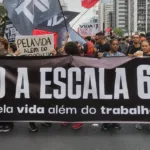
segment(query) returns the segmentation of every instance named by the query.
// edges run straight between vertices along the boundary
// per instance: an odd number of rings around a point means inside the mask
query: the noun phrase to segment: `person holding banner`
[[[136,51],[138,52],[134,53],[134,56],[137,57],[150,56],[150,45],[149,41],[146,41],[146,40],[142,42],[141,45],[141,51]],[[135,125],[136,129],[141,130],[143,129],[143,125],[141,124],[136,124],[136,127]],[[150,128],[150,127],[148,128],[149,130]]]
[[[120,56],[126,56],[124,54],[118,51],[119,49],[119,41],[116,39],[114,39],[110,41],[110,48],[109,52],[99,53],[98,52],[98,56],[99,58],[103,57],[107,57]]]
[[[14,56],[8,52],[8,42],[5,38],[1,37],[0,38],[0,56]],[[8,132],[12,130],[13,128],[13,123],[11,122],[1,122],[0,125],[0,132]],[[7,94],[6,96],[8,96]]]
[[[105,38],[104,33],[100,32],[98,33],[97,33],[95,38],[96,42],[95,49],[96,47],[97,51],[95,54],[95,57],[98,57],[98,53],[108,52],[110,49],[110,45],[106,42]]]
[[[141,50],[136,52],[135,54],[134,52],[134,56],[139,57],[146,56],[150,56],[150,46],[149,42],[145,40],[145,42],[144,40],[141,44]]]
[[[106,57],[112,57],[116,56],[120,57],[121,56],[125,56],[123,53],[119,52],[118,53],[119,47],[119,41],[116,39],[114,39],[110,41],[110,48],[109,52],[99,53],[98,52],[98,56],[99,58]],[[105,131],[106,130],[110,128],[121,129],[121,126],[117,123],[110,124],[106,123],[104,123],[103,125],[102,123],[101,129]]]
[[[80,56],[80,51],[79,47],[78,47],[76,42],[70,42],[66,43],[66,44],[64,48],[66,55]],[[75,123],[72,125],[72,129],[76,130],[81,128],[85,125],[82,123]],[[68,126],[70,124],[66,123],[62,123],[61,126],[64,127]]]
[[[140,50],[141,50],[140,37],[138,34],[135,34],[133,37],[133,45],[129,46],[127,53],[128,56],[134,56],[134,52],[135,53]]]
[[[82,46],[81,45],[78,41],[75,41],[75,43],[76,43],[78,48],[80,52],[80,56],[84,56],[85,55],[84,51],[84,47]]]
[[[8,42],[5,38],[1,37],[0,38],[0,56],[14,56],[8,52]]]

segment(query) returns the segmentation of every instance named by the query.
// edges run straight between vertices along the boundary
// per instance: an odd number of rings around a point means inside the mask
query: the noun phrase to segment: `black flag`
[[[69,26],[68,27],[69,37],[69,41],[77,41],[82,45],[86,43],[85,39],[79,35],[76,31]],[[58,42],[57,40],[58,46],[61,46],[63,41],[67,40],[66,39],[66,33],[67,31],[65,27],[63,29],[62,27],[58,35]]]
[[[39,24],[40,24],[45,21],[50,19],[54,16],[58,14],[62,11],[60,5],[59,0],[21,0],[5,0],[4,2],[4,6],[8,12],[8,15],[13,24],[21,35],[32,35],[32,30]]]
[[[38,25],[37,29],[44,30],[52,32],[59,32],[61,28],[66,26],[65,23],[64,18],[66,19],[67,25],[79,14],[78,12],[66,11],[64,11],[64,17],[62,13],[59,14],[55,16],[49,20],[42,23],[43,24]]]

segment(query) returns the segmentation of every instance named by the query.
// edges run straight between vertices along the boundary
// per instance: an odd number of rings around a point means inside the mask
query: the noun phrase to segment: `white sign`
[[[17,49],[21,51],[21,55],[30,56],[50,56],[51,51],[54,49],[54,36],[51,34],[47,35],[29,36],[17,36],[16,39],[16,43],[15,41],[17,48]]]
[[[79,30],[78,30],[80,35],[85,36],[93,36],[97,33],[99,32],[99,25],[97,24],[89,24],[85,25],[81,25],[79,26]]]

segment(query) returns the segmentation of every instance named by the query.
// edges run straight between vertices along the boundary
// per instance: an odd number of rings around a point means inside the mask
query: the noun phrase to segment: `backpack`
[[[87,55],[93,55],[94,53],[94,44],[92,42],[88,42],[87,45]]]

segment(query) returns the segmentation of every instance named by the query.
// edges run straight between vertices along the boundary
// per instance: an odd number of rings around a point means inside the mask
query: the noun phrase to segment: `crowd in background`
[[[85,38],[86,42],[86,43],[82,45],[77,41],[72,42],[68,42],[69,36],[67,33],[66,40],[62,46],[53,51],[52,55],[65,55],[65,54],[69,55],[73,55],[91,57],[100,58],[104,57],[119,56],[143,56],[148,56],[150,51],[150,48],[148,48],[150,43],[150,32],[149,32],[145,34],[142,33],[142,34],[135,33],[132,37],[125,37],[121,38],[111,37],[109,36],[105,37],[103,33],[100,32],[96,34],[94,38],[89,36]]]
[[[86,43],[82,45],[77,41],[68,42],[69,38],[69,34],[67,32],[66,37],[66,39],[61,46],[56,48],[51,52],[51,56],[57,56],[68,55],[81,56],[81,60],[82,58],[83,57],[89,57],[96,58],[100,59],[104,57],[113,57],[113,56],[117,57],[121,57],[126,56],[135,57],[150,56],[150,32],[146,34],[140,34],[136,33],[131,37],[125,37],[121,38],[111,37],[109,36],[105,37],[103,33],[101,32],[100,32],[96,34],[94,38],[89,36],[85,38],[86,42]],[[0,56],[20,56],[20,52],[13,43],[8,43],[8,41],[0,36]],[[0,132],[9,132],[12,128],[13,130],[13,123],[0,123]],[[110,128],[120,129],[121,127],[120,125],[116,123],[117,124],[102,124],[101,128],[103,129],[101,130],[106,130]],[[29,123],[29,129],[33,132],[39,131],[36,125],[36,124],[32,122],[33,123]],[[74,123],[76,124],[72,124],[72,129],[76,129],[75,130],[79,129],[85,125],[82,123]],[[51,127],[53,125],[50,123],[43,123],[43,125],[47,127]],[[62,123],[60,126],[65,127],[69,125],[68,123]],[[136,127],[138,129],[142,129],[142,125],[138,124]]]

